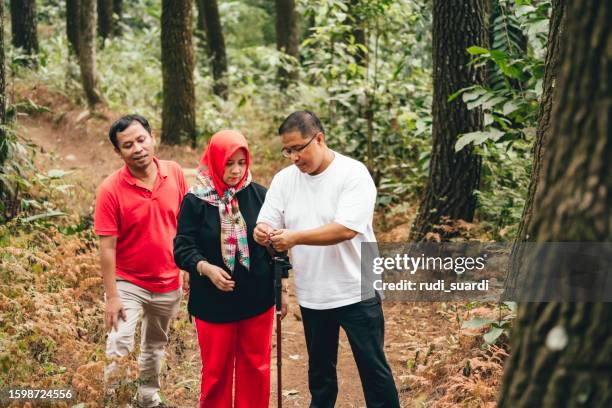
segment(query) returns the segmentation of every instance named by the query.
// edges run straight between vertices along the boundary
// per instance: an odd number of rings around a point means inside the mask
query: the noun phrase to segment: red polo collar
[[[168,169],[166,164],[160,161],[155,157],[153,157],[153,162],[155,163],[157,170],[157,179],[155,183],[154,190],[159,186],[161,179],[165,179],[168,175]],[[140,182],[132,175],[127,165],[124,165],[121,171],[121,179],[131,185],[140,187],[144,188]]]

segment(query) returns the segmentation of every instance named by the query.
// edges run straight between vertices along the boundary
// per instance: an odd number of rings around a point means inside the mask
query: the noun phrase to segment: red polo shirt
[[[117,236],[116,257],[116,276],[150,291],[160,293],[176,290],[179,286],[179,270],[173,259],[173,240],[176,234],[177,220],[182,199],[187,191],[187,183],[181,168],[176,162],[153,159],[159,172],[152,191],[148,189],[135,179],[125,165],[105,179],[99,188],[96,203],[94,225],[94,231],[98,236]]]

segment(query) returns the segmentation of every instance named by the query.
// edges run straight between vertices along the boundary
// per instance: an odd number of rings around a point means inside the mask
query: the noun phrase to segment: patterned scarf
[[[250,266],[249,250],[247,239],[247,227],[238,205],[238,201],[235,196],[237,192],[247,187],[251,181],[251,175],[249,170],[246,180],[238,190],[231,188],[226,189],[223,197],[219,197],[214,185],[211,177],[199,174],[196,179],[196,184],[189,189],[189,192],[206,202],[218,208],[221,222],[221,246],[223,259],[225,264],[232,273],[235,267],[236,251],[238,251],[238,260],[248,271]]]
[[[247,238],[247,225],[240,211],[236,194],[248,186],[251,182],[251,174],[249,168],[250,157],[246,140],[239,132],[231,130],[224,130],[217,133],[210,139],[209,144],[202,158],[195,184],[188,191],[206,202],[218,208],[221,224],[221,250],[224,263],[230,271],[234,272],[237,253],[239,263],[249,270],[250,265],[249,250]],[[242,180],[233,187],[229,186],[222,181],[224,168],[228,158],[241,148],[247,152],[247,168],[246,173]]]

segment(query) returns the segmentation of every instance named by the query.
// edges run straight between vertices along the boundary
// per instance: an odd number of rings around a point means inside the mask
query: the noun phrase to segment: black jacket
[[[252,182],[248,187],[237,193],[239,208],[247,226],[250,258],[250,268],[248,272],[237,260],[233,275],[224,265],[221,252],[220,233],[220,220],[218,208],[207,203],[190,193],[183,198],[178,220],[177,233],[174,243],[174,258],[177,265],[190,273],[190,292],[188,306],[189,313],[201,320],[214,323],[232,322],[252,317],[265,311],[274,304],[273,273],[269,256],[265,248],[253,241],[253,232],[259,212],[264,202],[266,190],[263,186]],[[216,288],[209,278],[199,275],[195,267],[200,260],[204,260],[229,272],[236,283],[233,292],[224,292]]]

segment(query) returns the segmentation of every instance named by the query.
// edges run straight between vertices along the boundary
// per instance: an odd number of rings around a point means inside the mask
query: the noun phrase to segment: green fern
[[[527,50],[527,41],[526,37],[522,31],[519,22],[514,15],[513,10],[514,6],[513,2],[506,0],[492,0],[492,10],[490,18],[490,49],[502,52],[511,57],[519,56],[525,54]],[[488,82],[491,89],[498,90],[504,88],[507,79],[496,64],[488,64]],[[514,88],[519,87],[519,83],[509,84]]]

